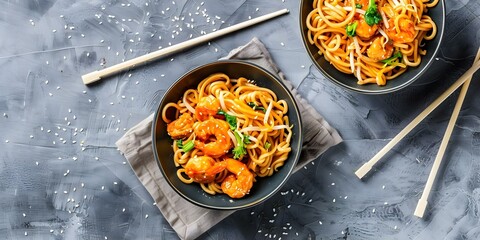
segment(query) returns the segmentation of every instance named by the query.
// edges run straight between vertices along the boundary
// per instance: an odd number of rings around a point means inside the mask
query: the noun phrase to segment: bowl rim
[[[442,28],[437,33],[435,37],[439,37],[438,42],[434,50],[431,58],[427,62],[425,66],[416,74],[406,82],[398,86],[379,90],[372,90],[356,88],[343,83],[332,76],[324,69],[322,68],[316,60],[312,52],[307,49],[309,45],[304,27],[305,22],[302,16],[302,6],[309,0],[301,0],[299,7],[299,28],[304,48],[308,55],[310,60],[315,67],[328,79],[336,85],[349,90],[353,92],[360,93],[367,95],[378,95],[390,93],[395,92],[404,88],[408,86],[420,78],[429,68],[435,59],[442,43],[445,29],[446,15],[445,0],[439,0],[439,5],[434,7],[439,7],[441,4],[441,22]]]
[[[159,167],[163,177],[171,188],[184,199],[198,206],[210,209],[219,210],[238,210],[252,207],[263,202],[271,197],[279,191],[285,184],[294,172],[295,167],[296,167],[301,156],[301,152],[304,138],[302,117],[295,97],[291,91],[282,80],[263,67],[249,61],[243,60],[222,59],[197,66],[188,71],[179,77],[168,87],[158,104],[153,117],[151,129],[152,142],[151,145],[153,149],[154,159]],[[247,65],[259,69],[264,74],[278,83],[284,90],[290,99],[292,100],[293,106],[289,106],[289,111],[295,110],[298,121],[298,145],[295,151],[295,155],[289,160],[294,162],[290,168],[289,167],[285,178],[267,194],[258,199],[247,204],[229,207],[217,206],[206,204],[196,201],[188,196],[175,186],[175,185],[167,176],[167,174],[161,164],[159,158],[156,143],[157,136],[156,131],[156,127],[161,116],[161,108],[168,93],[187,76],[206,67],[218,64],[236,64]]]

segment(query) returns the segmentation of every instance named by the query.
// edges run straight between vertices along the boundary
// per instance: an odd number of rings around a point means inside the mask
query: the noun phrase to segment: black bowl
[[[179,194],[187,200],[199,206],[213,209],[226,210],[242,209],[253,206],[267,199],[277,192],[286,181],[291,174],[300,156],[302,144],[302,124],[300,114],[294,98],[285,85],[273,75],[264,69],[256,65],[241,61],[218,61],[195,68],[181,77],[168,89],[163,97],[155,114],[152,130],[154,155],[160,169],[169,185]],[[255,81],[257,85],[271,89],[277,94],[278,99],[284,99],[287,103],[289,107],[288,115],[290,122],[293,126],[293,134],[291,142],[291,151],[285,165],[270,177],[262,178],[257,177],[257,182],[255,182],[249,194],[240,199],[232,199],[225,194],[209,195],[202,190],[199,184],[194,183],[190,184],[186,184],[180,181],[176,175],[177,169],[174,164],[173,157],[172,140],[166,130],[166,123],[162,120],[161,111],[166,104],[170,102],[176,102],[182,97],[184,92],[188,89],[197,87],[198,83],[206,77],[216,72],[221,72],[226,74],[232,78],[244,77]]]
[[[434,60],[440,46],[443,37],[445,22],[445,9],[444,0],[439,0],[438,4],[433,8],[429,9],[428,14],[437,25],[437,33],[434,39],[424,42],[427,44],[424,48],[428,53],[423,57],[420,65],[416,67],[410,67],[402,74],[398,77],[390,81],[389,80],[385,86],[379,86],[376,84],[358,85],[356,77],[350,74],[343,73],[338,70],[326,60],[323,56],[318,53],[318,49],[315,45],[311,45],[308,40],[308,29],[306,25],[306,21],[307,15],[314,9],[312,8],[313,0],[301,0],[300,7],[300,21],[301,33],[304,45],[311,59],[315,65],[323,74],[325,76],[334,83],[342,87],[356,92],[368,94],[381,94],[393,92],[402,89],[420,78],[421,75],[426,72]]]

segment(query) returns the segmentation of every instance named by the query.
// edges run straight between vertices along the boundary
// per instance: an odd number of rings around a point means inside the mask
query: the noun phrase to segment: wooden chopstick
[[[447,146],[460,111],[471,81],[472,76],[469,76],[465,82],[462,87],[451,117],[437,154],[427,181],[421,197],[418,202],[417,206],[414,213],[415,216],[422,218],[424,214],[427,205],[430,192],[436,178],[437,173],[441,164]],[[478,64],[480,60],[480,47],[476,55],[473,65]]]
[[[251,26],[276,17],[288,13],[289,9],[284,9],[274,12],[236,24],[214,32],[192,39],[186,41],[142,56],[138,57],[107,68],[89,73],[82,76],[83,84],[89,84],[95,82],[101,79],[135,67],[171,54],[181,51],[199,44],[244,28]]]
[[[415,127],[429,114],[437,107],[447,98],[473,75],[480,67],[480,61],[478,61],[473,64],[473,66],[469,69],[455,82],[443,93],[415,118],[401,131],[383,148],[371,159],[359,168],[354,174],[359,178],[363,178],[382,157],[402,139]]]

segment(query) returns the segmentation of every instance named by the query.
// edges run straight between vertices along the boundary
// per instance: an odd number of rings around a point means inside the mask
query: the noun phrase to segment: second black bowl
[[[383,86],[379,86],[376,84],[358,85],[356,77],[351,74],[346,74],[339,71],[322,56],[318,53],[318,49],[315,45],[311,45],[308,40],[308,29],[306,25],[307,16],[313,9],[313,0],[301,0],[300,7],[300,15],[299,17],[302,39],[307,52],[315,66],[323,73],[323,75],[334,83],[342,87],[356,92],[368,94],[381,94],[393,92],[401,89],[416,81],[422,74],[426,72],[434,60],[441,43],[443,37],[445,22],[445,9],[444,0],[439,0],[438,4],[434,7],[429,9],[428,14],[436,24],[437,28],[437,33],[434,39],[425,42],[426,46],[423,48],[428,52],[422,58],[421,64],[416,67],[409,67],[406,72],[405,72],[398,77],[387,82],[387,85]]]

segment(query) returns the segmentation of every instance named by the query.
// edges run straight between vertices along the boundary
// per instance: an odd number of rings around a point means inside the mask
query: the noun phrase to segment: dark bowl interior
[[[155,114],[152,128],[153,142],[153,146],[155,158],[166,180],[175,191],[187,200],[202,207],[224,210],[230,210],[250,207],[259,203],[265,200],[277,192],[286,181],[292,172],[299,158],[302,145],[302,125],[300,116],[297,105],[293,97],[282,82],[264,69],[252,64],[241,61],[218,61],[201,66],[190,71],[177,80],[167,91],[163,97]],[[293,136],[291,142],[291,146],[292,150],[284,166],[277,172],[270,177],[262,178],[258,178],[249,194],[243,198],[239,199],[232,199],[225,194],[209,195],[202,190],[199,184],[186,184],[180,181],[176,175],[177,169],[174,164],[173,157],[172,140],[166,131],[166,124],[161,117],[161,110],[167,103],[178,101],[186,90],[192,88],[196,88],[199,82],[206,77],[216,72],[221,72],[226,74],[232,78],[244,77],[255,81],[257,85],[271,89],[277,94],[278,99],[285,99],[289,107],[288,115],[293,128]]]
[[[346,74],[339,71],[322,56],[318,54],[318,50],[316,46],[309,43],[307,38],[308,30],[306,23],[307,16],[313,8],[312,5],[314,0],[301,0],[300,9],[300,24],[302,37],[304,45],[311,59],[318,69],[329,79],[336,84],[347,89],[358,92],[368,94],[381,94],[393,92],[401,89],[407,86],[419,78],[428,68],[434,60],[441,43],[443,37],[445,21],[445,11],[444,0],[440,0],[434,8],[429,9],[428,14],[434,21],[437,26],[437,33],[434,39],[425,42],[427,54],[423,57],[420,65],[416,67],[409,67],[406,72],[394,79],[387,82],[386,86],[378,86],[377,84],[359,85],[357,83],[357,79],[352,75]]]

